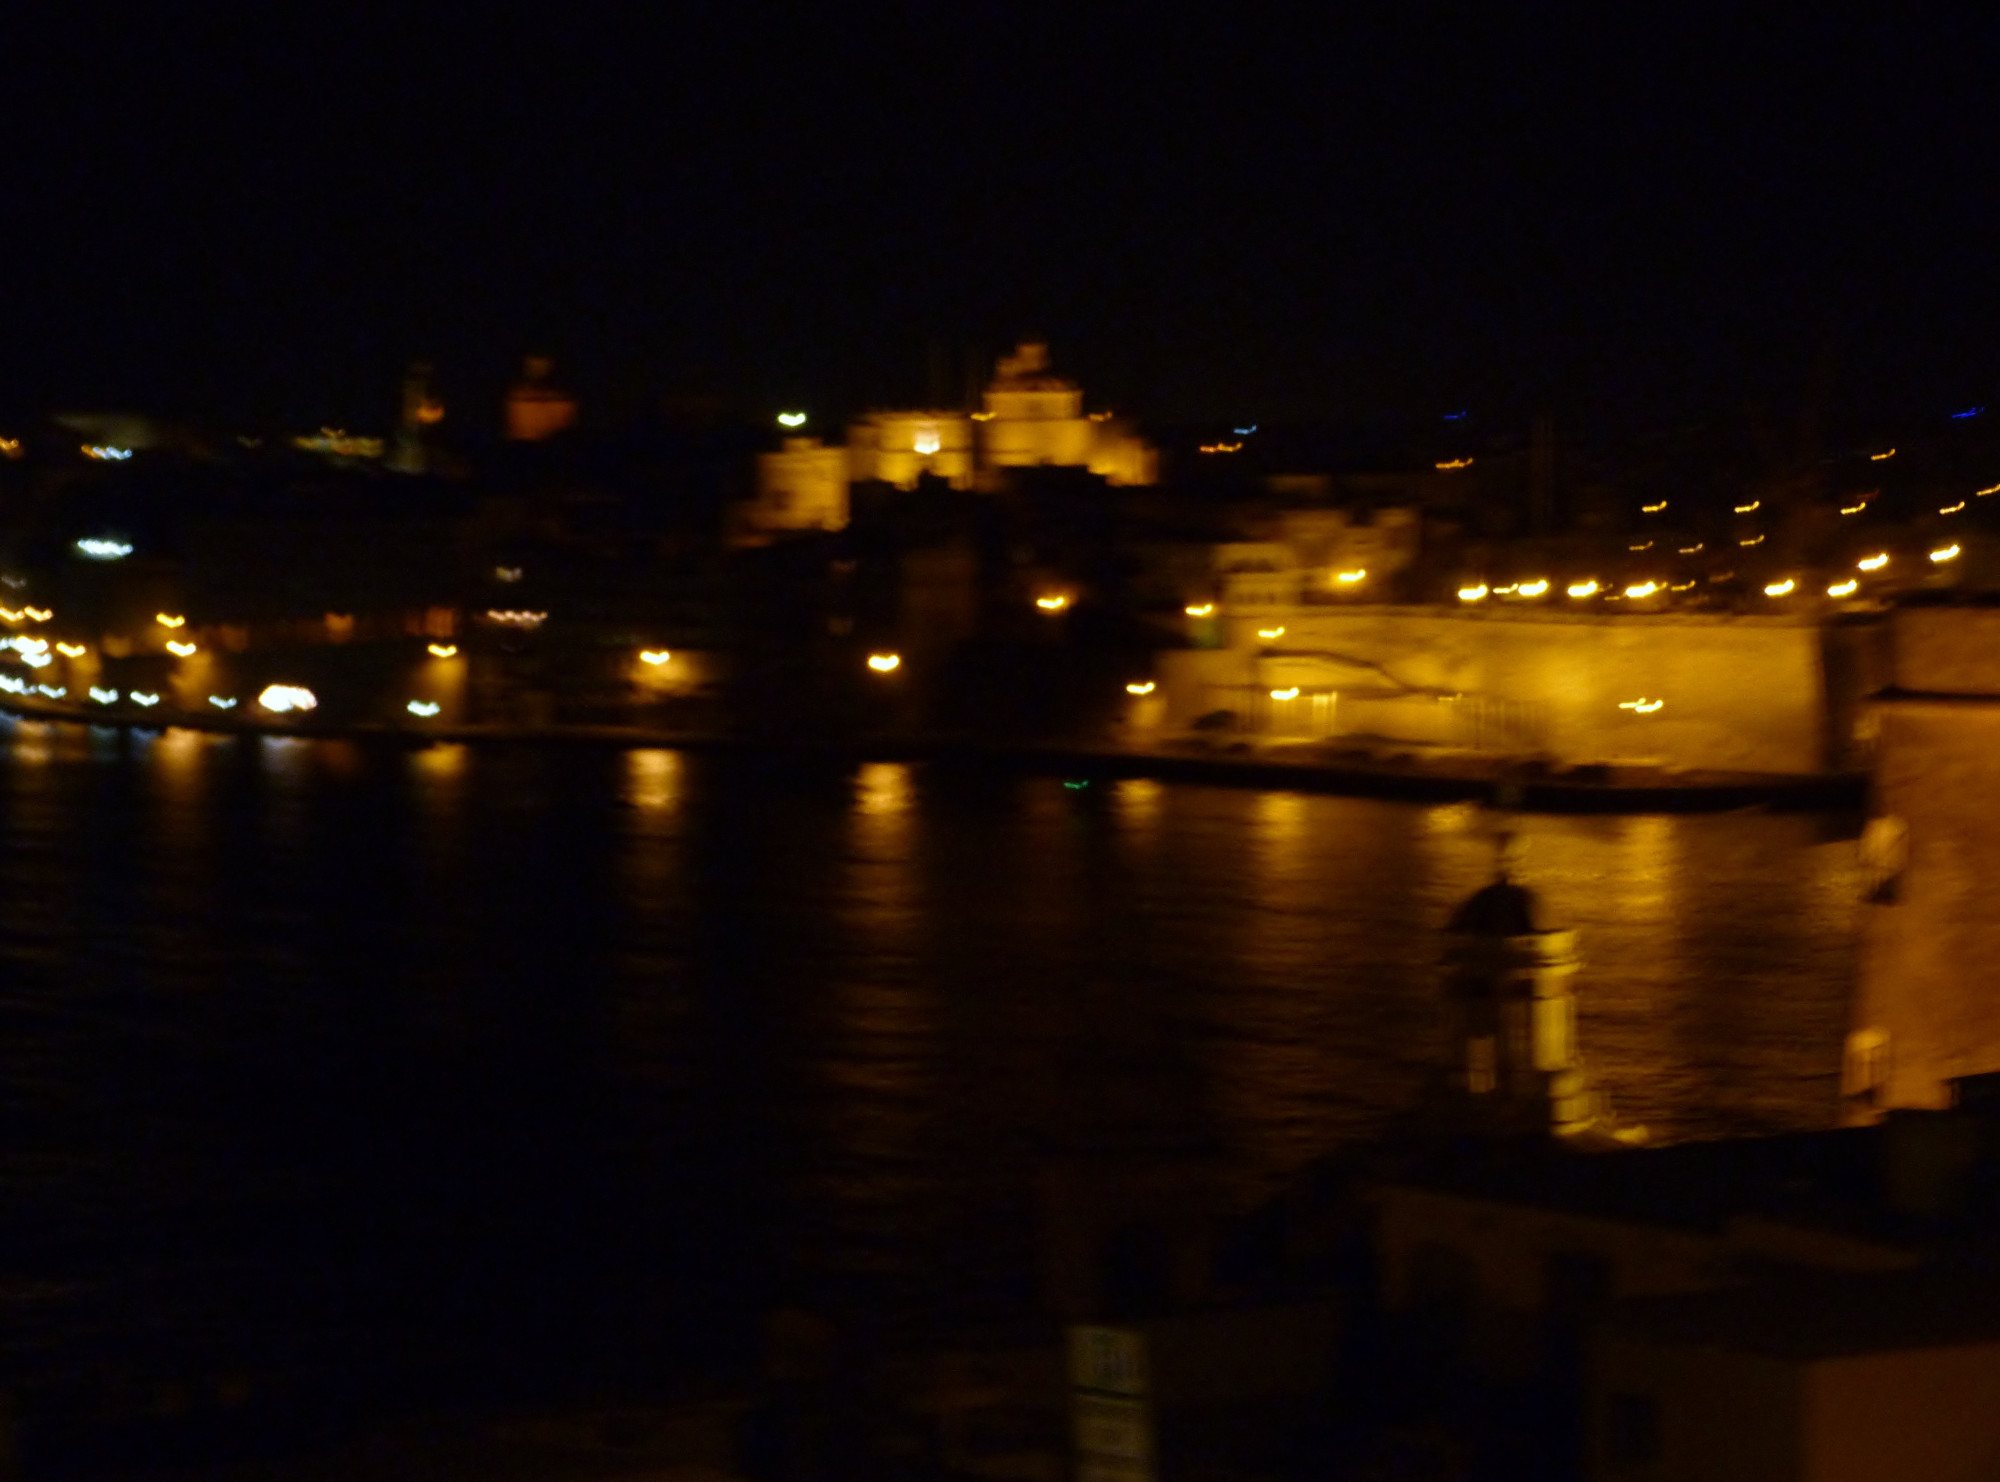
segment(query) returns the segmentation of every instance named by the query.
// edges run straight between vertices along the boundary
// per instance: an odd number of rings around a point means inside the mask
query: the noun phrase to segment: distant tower
[[[444,408],[431,391],[432,364],[425,362],[414,362],[407,371],[402,386],[401,414],[389,467],[402,473],[421,474],[428,470],[430,462],[426,440],[427,430],[443,420]]]
[[[522,377],[510,390],[506,405],[508,438],[514,441],[542,441],[573,426],[577,416],[577,403],[573,396],[551,384],[552,361],[542,356],[529,356],[524,359]]]
[[[1511,835],[1500,836],[1494,880],[1467,899],[1453,915],[1446,930],[1446,995],[1453,1053],[1450,1098],[1479,1130],[1562,1136],[1606,1132],[1600,1099],[1591,1089],[1577,1046],[1575,998],[1570,981],[1580,966],[1575,932],[1538,928],[1534,893],[1512,882],[1510,872],[1519,852]]]

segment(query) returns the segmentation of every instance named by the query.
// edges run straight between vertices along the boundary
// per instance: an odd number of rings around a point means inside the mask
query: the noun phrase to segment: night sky
[[[1861,426],[2000,400],[1999,35],[1976,11],[1771,20],[1697,8],[1449,6],[1379,7],[1059,7],[977,4],[890,7],[456,6],[276,17],[283,6],[140,18],[108,11],[13,24],[8,40],[0,408],[133,406],[273,423],[384,419],[401,365],[427,355],[465,405],[486,406],[527,349],[551,350],[591,408],[640,407],[668,392],[714,392],[752,415],[795,402],[825,414],[962,392],[967,345],[990,355],[1023,333],[1044,334],[1093,399],[1154,420],[1420,418],[1468,407],[1498,422],[1543,409],[1606,426],[1796,404],[1816,384],[1836,417]]]

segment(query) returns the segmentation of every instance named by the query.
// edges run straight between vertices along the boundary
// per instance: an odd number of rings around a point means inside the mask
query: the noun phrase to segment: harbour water
[[[126,1385],[263,1383],[266,1375],[379,1375],[381,1385],[511,1392],[727,1364],[752,1345],[756,1315],[779,1301],[915,1324],[1007,1317],[1030,1302],[1035,1154],[1115,1083],[1129,1120],[1221,1148],[1246,1202],[1404,1106],[1434,1052],[1437,933],[1452,905],[1487,878],[1493,821],[1475,809],[1131,781],[1075,785],[935,764],[811,770],[753,758],[568,746],[369,748],[345,742],[127,732],[0,720],[0,1354],[8,1386],[78,1406]],[[1546,921],[1581,932],[1582,1044],[1622,1118],[1671,1139],[1831,1122],[1859,888],[1850,820],[1755,811],[1713,816],[1523,817],[1524,877],[1543,897]]]

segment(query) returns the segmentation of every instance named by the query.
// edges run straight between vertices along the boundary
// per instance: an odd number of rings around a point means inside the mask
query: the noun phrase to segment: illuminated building
[[[976,414],[945,410],[877,411],[856,420],[849,429],[850,477],[857,481],[880,480],[909,490],[926,473],[945,479],[954,489],[998,489],[1006,469],[1041,466],[1083,468],[1115,485],[1146,485],[1157,481],[1157,452],[1109,414],[1085,415],[1081,388],[1051,372],[1046,345],[1029,341],[1001,359]]]
[[[755,500],[741,513],[741,527],[747,536],[782,530],[813,529],[838,530],[847,524],[849,509],[849,450],[825,446],[815,437],[787,437],[780,451],[758,455]]]
[[[1157,482],[1157,454],[1149,445],[1113,420],[1083,415],[1081,388],[1051,372],[1046,344],[1025,341],[997,364],[995,377],[984,392],[980,439],[981,486],[995,487],[1001,469],[1042,465],[1085,468],[1114,485],[1145,485]]]
[[[529,356],[524,360],[522,378],[510,390],[506,402],[507,436],[512,441],[542,441],[574,426],[577,415],[577,403],[572,395],[548,383],[553,364],[545,357]]]
[[[851,478],[857,481],[877,480],[911,490],[925,473],[946,480],[954,489],[971,489],[975,483],[974,421],[962,411],[875,411],[850,424],[847,451]]]
[[[976,413],[937,408],[875,410],[849,423],[846,448],[826,447],[813,438],[787,438],[779,452],[759,455],[755,499],[738,514],[739,538],[753,540],[782,529],[842,529],[848,520],[850,483],[879,482],[910,491],[927,475],[960,490],[997,490],[1009,469],[1043,466],[1085,469],[1115,485],[1151,484],[1158,478],[1156,450],[1106,413],[1085,415],[1080,388],[1050,372],[1046,346],[1027,342],[1001,361]]]

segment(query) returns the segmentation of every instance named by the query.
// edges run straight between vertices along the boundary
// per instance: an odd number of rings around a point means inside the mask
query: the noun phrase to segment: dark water
[[[381,1374],[383,1385],[545,1383],[723,1362],[767,1303],[792,1298],[889,1322],[1008,1316],[1029,1298],[1034,1151],[1042,1140],[1103,1123],[1220,1142],[1248,1199],[1400,1107],[1432,1051],[1431,993],[1441,920],[1490,868],[1487,822],[1471,809],[1126,782],[1088,787],[885,764],[808,776],[738,759],[571,749],[373,751],[344,743],[125,734],[9,721],[0,742],[0,1297],[9,1383],[70,1395],[234,1374]],[[1853,847],[1822,819],[1745,815],[1521,820],[1548,921],[1583,933],[1583,1043],[1623,1117],[1679,1138],[1831,1120],[1854,919]]]

